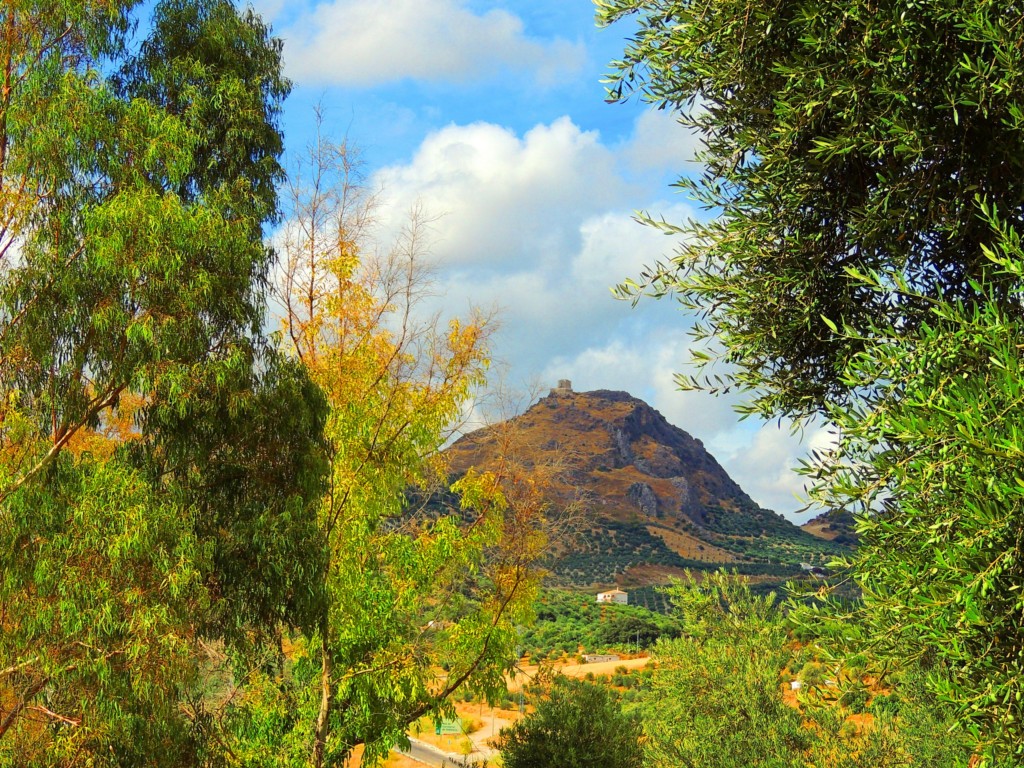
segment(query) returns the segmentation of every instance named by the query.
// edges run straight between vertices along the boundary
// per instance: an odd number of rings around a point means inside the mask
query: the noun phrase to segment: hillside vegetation
[[[672,616],[654,611],[644,605],[596,603],[592,594],[555,589],[543,589],[535,602],[536,620],[523,634],[521,640],[524,653],[533,658],[541,659],[569,655],[610,652],[633,653],[649,648],[658,639],[676,637],[682,629],[679,621]],[[645,595],[639,598],[645,602],[655,602]],[[635,593],[629,593],[630,601],[636,601]]]

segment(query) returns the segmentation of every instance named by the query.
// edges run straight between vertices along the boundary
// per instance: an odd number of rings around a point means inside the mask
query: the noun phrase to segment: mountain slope
[[[667,421],[658,411],[628,393],[602,390],[580,394],[563,385],[521,415],[499,426],[470,433],[448,449],[453,471],[460,474],[471,467],[487,469],[512,452],[516,461],[527,467],[561,467],[550,483],[548,494],[554,505],[563,507],[578,501],[586,513],[578,535],[563,543],[552,568],[558,582],[581,584],[654,584],[685,568],[735,567],[751,574],[783,576],[800,573],[800,562],[821,562],[844,546],[816,538],[771,511],[759,507],[726,472],[697,439]]]
[[[856,521],[853,515],[847,511],[837,513],[826,513],[819,515],[803,524],[801,528],[809,533],[823,539],[841,543],[855,544],[859,538],[856,532]]]

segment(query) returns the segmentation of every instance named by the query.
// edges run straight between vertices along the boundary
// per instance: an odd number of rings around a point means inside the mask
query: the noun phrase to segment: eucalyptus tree
[[[227,0],[166,0],[155,5],[148,21],[135,0],[11,0],[0,9],[0,535],[0,754],[6,764],[187,765],[216,761],[220,748],[210,743],[209,655],[222,652],[248,655],[283,621],[298,623],[316,597],[301,578],[303,567],[321,556],[307,500],[321,488],[323,399],[301,370],[274,355],[260,340],[270,251],[263,241],[264,227],[277,216],[275,185],[281,180],[279,111],[289,86],[280,74],[280,45],[252,12],[239,13]]]

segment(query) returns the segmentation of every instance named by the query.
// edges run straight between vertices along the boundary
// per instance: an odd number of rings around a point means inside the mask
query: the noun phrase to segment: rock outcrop
[[[705,448],[701,442],[669,422],[654,408],[625,392],[603,390],[573,393],[570,382],[564,381],[521,415],[500,426],[506,438],[499,441],[497,431],[484,429],[461,438],[449,450],[454,471],[461,472],[474,465],[487,465],[511,432],[522,456],[531,464],[553,463],[564,465],[563,483],[555,482],[554,494],[566,498],[591,497],[602,512],[625,520],[638,512],[667,519],[684,518],[700,525],[705,520],[707,508],[734,510],[758,507]]]

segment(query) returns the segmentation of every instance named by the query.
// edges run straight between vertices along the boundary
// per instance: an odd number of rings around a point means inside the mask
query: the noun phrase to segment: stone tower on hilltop
[[[570,380],[559,380],[558,386],[550,390],[550,394],[554,396],[563,395],[569,395],[573,393],[571,382]]]

